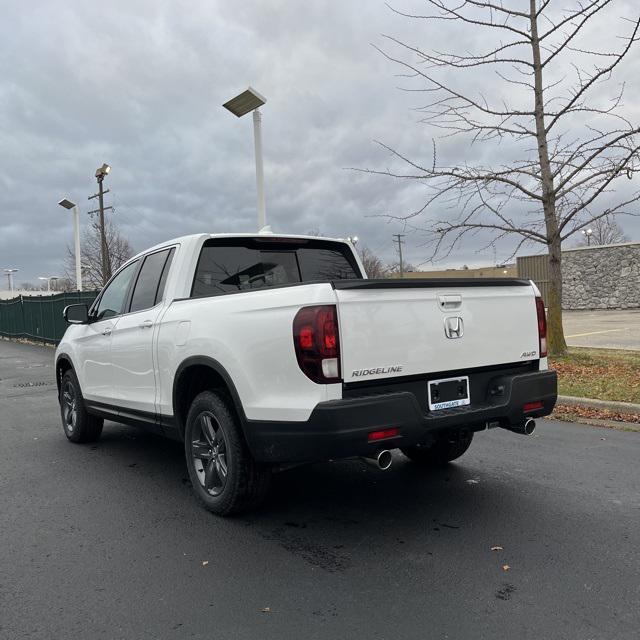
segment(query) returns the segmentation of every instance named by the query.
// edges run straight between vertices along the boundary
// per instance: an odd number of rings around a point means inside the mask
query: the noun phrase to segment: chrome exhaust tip
[[[527,418],[523,426],[523,434],[526,435],[532,435],[534,432],[536,428],[536,423],[534,419],[532,418]]]
[[[390,450],[382,450],[374,457],[364,457],[363,460],[369,464],[376,467],[381,470],[387,470],[391,467],[393,459]]]
[[[512,424],[503,428],[507,428],[506,429],[519,434],[530,436],[535,432],[536,426],[536,421],[532,418],[525,418],[524,422],[516,424]]]
[[[392,463],[392,453],[388,450],[383,450],[378,453],[377,460],[378,467],[382,470],[387,470],[391,467]]]

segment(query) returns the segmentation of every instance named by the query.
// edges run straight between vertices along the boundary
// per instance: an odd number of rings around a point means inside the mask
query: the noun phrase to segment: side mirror
[[[87,304],[73,304],[65,307],[63,311],[63,318],[70,324],[87,324],[89,320],[88,309]]]

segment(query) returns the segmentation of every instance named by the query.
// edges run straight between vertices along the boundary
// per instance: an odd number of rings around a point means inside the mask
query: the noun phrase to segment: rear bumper
[[[452,429],[466,428],[476,431],[489,427],[506,427],[524,422],[525,417],[540,417],[551,413],[557,400],[557,374],[552,369],[506,376],[498,375],[488,384],[484,401],[474,401],[468,406],[436,411],[425,411],[413,391],[398,391],[318,403],[307,422],[276,422],[246,421],[245,433],[251,452],[256,460],[272,463],[315,461],[372,455],[381,449],[389,449],[428,443],[437,433]],[[383,441],[368,443],[369,432],[392,427],[399,428],[399,436]],[[542,408],[524,412],[524,404],[541,401]]]

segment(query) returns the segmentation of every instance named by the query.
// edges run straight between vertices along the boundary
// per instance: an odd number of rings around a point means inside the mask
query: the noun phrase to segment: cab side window
[[[162,301],[168,275],[172,262],[173,257],[175,253],[175,247],[171,248],[170,252],[166,260],[162,273],[158,287],[155,300],[155,305]]]
[[[129,312],[133,312],[151,308],[161,300],[166,278],[173,252],[173,249],[166,249],[146,256],[139,273],[132,296]]]
[[[124,312],[124,307],[131,282],[138,265],[138,260],[128,265],[117,274],[107,286],[104,290],[102,294],[96,310],[96,319],[100,320],[119,315]]]

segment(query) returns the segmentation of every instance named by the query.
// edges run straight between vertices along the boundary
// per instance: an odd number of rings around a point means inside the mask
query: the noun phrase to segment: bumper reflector
[[[398,436],[399,432],[399,428],[390,428],[388,429],[370,432],[368,435],[368,441],[373,442]]]
[[[536,401],[534,402],[530,402],[525,404],[523,408],[523,412],[528,412],[537,410],[543,408],[543,403],[540,401]]]

